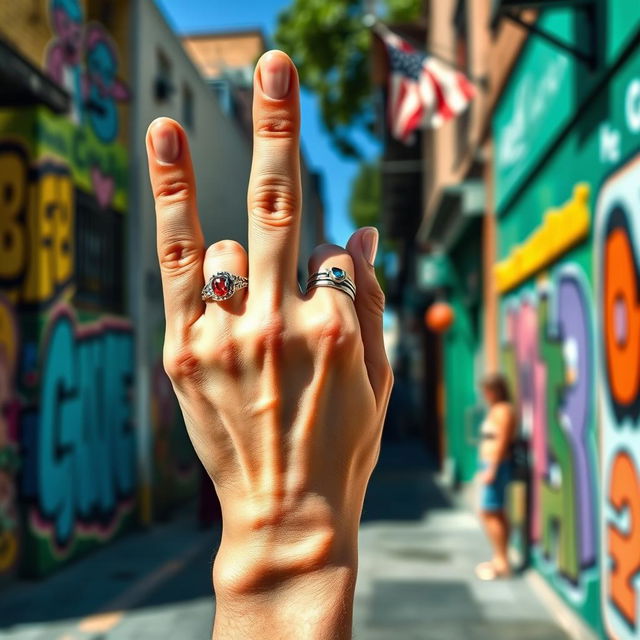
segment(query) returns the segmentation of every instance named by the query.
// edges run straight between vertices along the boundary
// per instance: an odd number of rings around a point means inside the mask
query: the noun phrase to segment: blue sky
[[[312,94],[302,91],[302,142],[307,162],[323,173],[326,214],[325,225],[329,240],[344,245],[353,229],[348,216],[348,203],[352,178],[356,174],[358,166],[357,162],[342,158],[332,147],[321,122],[315,98]],[[156,0],[172,25],[180,33],[204,31],[208,30],[217,31],[228,29],[261,28],[269,40],[275,28],[278,13],[291,4],[292,0]],[[366,140],[364,148],[366,154],[374,154],[376,148],[372,141]]]

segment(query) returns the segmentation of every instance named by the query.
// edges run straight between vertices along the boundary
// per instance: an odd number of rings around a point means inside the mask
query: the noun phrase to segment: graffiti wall
[[[123,284],[128,171],[126,138],[121,119],[131,94],[119,73],[123,50],[100,23],[89,21],[93,3],[74,0],[53,0],[41,3],[48,16],[49,32],[35,28],[24,55],[32,55],[38,42],[43,71],[70,93],[70,113],[58,115],[39,105],[0,110],[0,322],[0,575],[21,571],[40,576],[73,557],[113,537],[131,522],[136,501],[137,470],[133,412],[133,330],[126,316]],[[16,6],[16,21],[20,20],[20,9]]]
[[[597,512],[598,478],[595,389],[596,358],[593,329],[594,323],[591,287],[579,263],[567,261],[529,286],[505,298],[503,305],[503,359],[518,405],[521,429],[530,443],[531,463],[529,539],[533,563],[558,591],[587,617],[598,605],[598,516]]]
[[[599,379],[599,395],[601,406],[601,455],[602,459],[601,528],[603,565],[602,588],[602,602],[606,626],[613,638],[640,638],[640,268],[640,154],[629,160],[607,179],[598,197],[596,239],[598,286],[598,311],[600,315],[602,364]]]
[[[557,67],[558,51],[535,54],[546,43],[527,44],[492,121],[495,129],[502,131],[497,140],[498,259],[493,273],[500,298],[499,332],[503,365],[514,388],[522,431],[529,441],[530,463],[528,510],[519,505],[517,511],[529,515],[515,544],[529,551],[532,564],[554,590],[600,637],[640,640],[640,188],[640,50],[629,38],[640,29],[640,13],[627,1],[602,5],[616,34],[607,45],[602,65],[609,66],[605,84],[588,94],[595,77],[573,60],[567,59],[563,83],[550,98],[555,120],[543,137],[527,135],[550,121],[548,109],[531,109],[526,129],[519,128],[519,109],[527,107],[517,99],[538,78],[548,77]],[[549,12],[549,26],[559,34],[570,24],[553,26]],[[509,163],[516,146],[521,159]]]
[[[19,406],[16,391],[16,381],[17,361],[20,350],[19,331],[14,309],[6,298],[0,296],[0,575],[5,574],[15,568],[19,556],[20,538],[17,497],[17,474],[19,467],[18,442],[18,414]]]

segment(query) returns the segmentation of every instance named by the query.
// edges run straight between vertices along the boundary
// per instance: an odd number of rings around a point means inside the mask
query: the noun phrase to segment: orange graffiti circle
[[[633,250],[626,234],[622,229],[615,229],[606,240],[604,267],[604,312],[607,368],[609,376],[612,395],[619,404],[629,404],[634,401],[640,382],[640,310],[636,301],[638,288]],[[621,336],[620,324],[624,324],[623,331],[625,336]]]

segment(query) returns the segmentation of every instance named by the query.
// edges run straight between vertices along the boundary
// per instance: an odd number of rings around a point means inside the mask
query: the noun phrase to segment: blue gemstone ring
[[[339,290],[348,295],[351,299],[355,301],[356,291],[356,286],[353,281],[343,269],[336,267],[329,268],[315,273],[308,278],[306,288],[306,293],[317,287],[327,287]]]

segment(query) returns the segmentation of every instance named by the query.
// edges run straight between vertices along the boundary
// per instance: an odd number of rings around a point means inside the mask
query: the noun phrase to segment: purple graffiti
[[[83,52],[83,31],[84,15],[78,0],[51,0],[51,23],[55,36],[47,50],[45,67],[49,76],[57,83],[65,88],[73,98],[73,118],[76,122],[80,122],[82,110],[82,73],[81,69]]]
[[[579,544],[581,566],[591,566],[595,561],[597,550],[595,513],[595,497],[592,485],[592,472],[588,447],[588,431],[591,424],[593,376],[592,350],[590,342],[591,328],[590,324],[589,307],[582,288],[574,276],[566,274],[560,277],[557,289],[557,318],[559,331],[564,343],[565,363],[567,370],[567,384],[564,391],[561,407],[564,425],[572,444],[576,486],[578,492],[577,505],[580,537]]]

